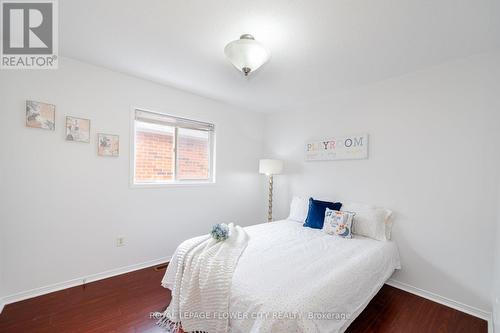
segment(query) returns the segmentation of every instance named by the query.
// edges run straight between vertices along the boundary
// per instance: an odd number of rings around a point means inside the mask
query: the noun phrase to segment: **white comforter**
[[[305,228],[299,223],[290,221],[279,221],[245,228],[250,238],[246,250],[241,256],[233,275],[229,308],[230,322],[230,333],[309,332],[344,332],[347,327],[364,308],[385,282],[400,265],[398,252],[394,242],[384,242],[357,236],[352,239],[345,239],[328,235],[320,230]]]

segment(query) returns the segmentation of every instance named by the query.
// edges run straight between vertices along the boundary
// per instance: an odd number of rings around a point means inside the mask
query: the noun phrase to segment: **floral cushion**
[[[352,223],[355,213],[352,212],[332,210],[326,207],[324,222],[323,231],[330,235],[334,235],[346,238],[352,238]]]

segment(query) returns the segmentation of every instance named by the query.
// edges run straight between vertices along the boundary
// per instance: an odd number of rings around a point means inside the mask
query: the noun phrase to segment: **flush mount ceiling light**
[[[260,43],[256,41],[252,35],[248,34],[244,34],[237,40],[231,42],[225,47],[224,51],[226,56],[232,64],[246,76],[251,72],[256,70],[269,60],[270,54],[268,50]]]

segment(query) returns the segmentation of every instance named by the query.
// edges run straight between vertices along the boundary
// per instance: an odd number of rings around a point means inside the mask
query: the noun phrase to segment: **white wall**
[[[265,221],[265,179],[258,174],[258,163],[263,147],[262,115],[243,111],[227,105],[149,82],[68,59],[62,59],[59,70],[47,71],[1,71],[0,76],[0,107],[2,120],[0,124],[1,224],[2,248],[9,253],[4,259],[3,296],[95,273],[169,256],[180,242],[190,237],[208,232],[211,225],[220,222],[233,222],[244,225]],[[217,181],[215,185],[191,186],[156,189],[129,189],[129,121],[131,105],[215,123],[217,139],[216,171]],[[24,124],[25,103],[27,99],[49,102],[56,105],[56,132],[27,128]],[[63,128],[66,114],[91,119],[91,144],[65,142]],[[96,153],[96,132],[120,134],[120,156],[116,158],[98,157]],[[115,237],[125,235],[126,247],[115,247]]]
[[[4,296],[5,292],[4,291],[3,270],[3,259],[4,255],[3,244],[4,246],[3,237],[4,233],[3,230],[1,220],[0,223],[0,314],[3,309],[4,304],[2,296]]]
[[[500,333],[500,197],[498,203],[498,213],[496,229],[496,248],[494,264],[494,273],[492,298],[493,310],[493,314],[494,328],[496,333]]]
[[[288,203],[293,194],[346,201],[354,201],[380,205],[395,211],[394,238],[399,246],[403,268],[392,277],[399,281],[486,311],[491,311],[491,295],[494,236],[492,231],[496,217],[496,179],[498,172],[498,165],[494,156],[498,155],[498,146],[489,141],[493,132],[499,131],[500,113],[492,104],[492,99],[499,96],[486,88],[494,79],[497,83],[500,76],[493,76],[492,67],[498,67],[498,55],[483,55],[460,60],[335,95],[326,96],[320,101],[304,106],[303,112],[295,113],[283,112],[268,116],[266,134],[266,155],[285,159],[285,175],[276,178],[276,217],[287,217]],[[339,135],[364,133],[370,134],[370,155],[369,160],[317,162],[304,162],[304,145],[307,140]]]
[[[498,188],[497,195],[497,209],[496,232],[496,247],[495,256],[493,264],[494,269],[493,288],[492,296],[493,312],[494,330],[496,333],[500,333],[500,179],[497,179]],[[500,109],[500,100],[498,96],[500,96],[500,80],[494,78],[489,85],[491,88],[491,93],[497,96],[493,101],[498,113]],[[500,146],[500,131],[492,131],[495,135],[492,141],[496,143],[496,147]],[[500,66],[495,66],[492,70],[496,78],[500,77]],[[497,159],[497,161],[500,160],[500,154],[497,148],[494,153],[494,155]]]

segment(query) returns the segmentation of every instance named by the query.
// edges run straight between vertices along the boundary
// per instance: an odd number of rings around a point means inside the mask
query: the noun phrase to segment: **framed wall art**
[[[333,137],[320,140],[308,141],[305,146],[306,154],[305,160],[310,161],[346,160],[353,159],[368,159],[368,134],[361,134],[359,135],[354,135],[338,137]]]
[[[68,116],[66,118],[66,140],[69,141],[81,142],[90,143],[90,120],[86,119]]]
[[[115,157],[119,156],[119,136],[117,135],[99,133],[98,136],[98,155],[101,156],[108,156]]]
[[[26,127],[45,129],[55,131],[55,105],[50,104],[36,101],[26,100]]]

